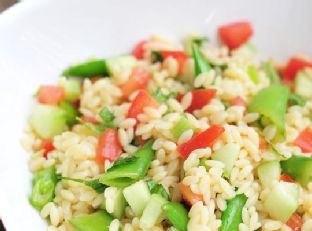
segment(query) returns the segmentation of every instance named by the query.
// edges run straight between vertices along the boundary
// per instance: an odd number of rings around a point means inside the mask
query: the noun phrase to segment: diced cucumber
[[[214,153],[211,157],[213,160],[217,160],[222,162],[225,165],[224,170],[224,176],[228,178],[230,175],[236,160],[239,154],[240,148],[241,147],[237,144],[233,143],[228,143]]]
[[[65,129],[66,125],[66,115],[63,109],[60,109],[59,107],[47,105],[37,104],[33,109],[32,113],[30,117],[30,125],[38,135],[42,138],[46,139],[53,138],[54,136],[59,134]]]
[[[136,60],[134,56],[128,55],[122,55],[124,56],[119,56],[108,58],[105,61],[109,75],[112,76],[117,73],[126,68],[131,68],[136,64]]]
[[[150,199],[143,212],[142,216],[140,220],[140,224],[143,229],[149,229],[153,227],[157,222],[160,222],[160,220],[159,220],[162,216],[163,212],[162,210],[162,206],[167,202],[164,198],[157,194],[152,194],[151,198]]]
[[[303,186],[307,186],[308,183],[312,181],[312,157],[294,156],[290,158],[281,162],[282,171],[295,179]]]
[[[301,96],[308,98],[312,98],[312,70],[306,70],[298,73],[295,80],[295,93]]]
[[[139,217],[142,215],[143,211],[150,199],[151,195],[148,187],[146,183],[142,180],[141,180],[127,187],[123,190],[123,195],[137,217]]]
[[[123,190],[122,189],[114,188],[114,192],[111,199],[113,200],[114,208],[112,213],[110,214],[114,217],[118,219],[120,219],[124,214],[126,205],[127,205],[126,201],[123,194]],[[106,209],[106,200],[104,199],[101,205],[101,208]],[[112,189],[112,187],[109,188]]]
[[[174,137],[179,138],[183,133],[184,132],[190,129],[193,129],[193,127],[190,121],[184,116],[183,115],[180,119],[175,125],[172,129],[171,132]]]
[[[73,102],[79,99],[81,92],[80,82],[78,80],[74,79],[67,79],[62,83],[62,87],[64,88],[65,95],[65,99],[71,102]]]
[[[106,211],[102,210],[101,210],[94,213],[85,215],[81,215],[73,218],[69,221],[70,223],[76,230],[81,231],[109,231],[109,226],[113,219]]]
[[[257,170],[259,179],[260,179],[261,183],[264,187],[266,187],[270,186],[273,181],[278,180],[279,180],[281,172],[281,169],[279,161],[269,161],[264,163],[263,163],[260,165],[259,165]]]
[[[264,208],[269,215],[274,219],[276,219],[286,223],[288,220],[296,210],[298,206],[298,186],[294,183],[282,182],[278,182],[278,183],[274,185],[274,187],[267,197],[264,201]]]
[[[71,126],[77,123],[77,118],[79,114],[77,110],[76,110],[72,104],[66,101],[62,101],[58,106],[64,110],[66,119],[66,123],[70,126]]]

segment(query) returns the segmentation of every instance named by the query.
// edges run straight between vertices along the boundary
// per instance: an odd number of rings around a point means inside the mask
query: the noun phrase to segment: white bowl
[[[29,156],[21,147],[19,141],[26,123],[32,95],[40,83],[55,83],[63,68],[71,63],[86,59],[91,56],[104,57],[129,51],[135,42],[154,33],[165,35],[176,39],[188,32],[203,32],[214,39],[217,26],[223,23],[243,19],[251,21],[255,29],[255,35],[253,41],[262,55],[286,59],[294,53],[301,53],[312,54],[311,40],[312,36],[312,1],[306,0],[297,1],[285,0],[264,0],[260,1],[240,0],[232,1],[210,0],[187,1],[175,0],[160,0],[156,1],[136,0],[128,1],[114,0],[48,0],[34,1],[28,0],[17,5],[0,15],[0,97],[3,105],[1,110],[0,173],[0,215],[8,231],[19,230],[45,230],[45,224],[38,214],[28,203],[28,195],[30,191],[31,175],[28,170],[27,163]]]

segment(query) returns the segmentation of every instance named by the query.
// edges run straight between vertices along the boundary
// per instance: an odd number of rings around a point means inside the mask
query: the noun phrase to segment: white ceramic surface
[[[217,25],[240,19],[249,19],[255,27],[255,34],[253,41],[262,55],[285,58],[294,53],[306,53],[312,56],[312,48],[311,44],[312,36],[312,1],[308,0],[264,0],[260,1],[244,0],[229,1],[215,0],[123,0],[28,0],[17,5],[0,15],[0,101],[3,106],[0,111],[0,119],[1,123],[0,134],[0,215],[8,231],[29,230],[46,230],[45,225],[36,211],[28,205],[28,196],[30,189],[31,176],[27,168],[27,161],[29,156],[20,146],[19,141],[24,127],[31,103],[31,97],[40,83],[49,83],[55,82],[63,68],[69,64],[91,57],[103,57],[129,51],[135,42],[154,33],[166,35],[173,38],[177,38],[188,32],[202,32],[214,38]]]

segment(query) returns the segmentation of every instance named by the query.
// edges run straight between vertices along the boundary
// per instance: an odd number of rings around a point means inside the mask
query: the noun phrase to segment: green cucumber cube
[[[71,102],[73,102],[79,99],[81,93],[81,89],[80,82],[78,80],[74,79],[67,79],[62,83],[62,87],[64,88],[65,95],[65,99]]]
[[[144,209],[148,203],[150,199],[151,195],[148,187],[145,181],[141,180],[123,189],[123,194],[126,200],[130,206],[136,216],[139,217],[142,215]]]
[[[134,56],[128,55],[121,55],[123,56],[119,56],[108,58],[105,61],[108,71],[110,76],[113,76],[118,73],[122,70],[126,68],[131,68],[136,64],[136,60]]]
[[[158,194],[152,194],[152,195],[149,201],[144,210],[141,218],[140,219],[140,224],[143,229],[149,229],[153,227],[157,222],[161,222],[160,220],[162,217],[163,212],[162,207],[167,201],[162,197]]]
[[[312,70],[306,70],[298,73],[295,80],[295,93],[301,96],[308,98],[312,98]]]
[[[217,160],[222,162],[225,165],[224,170],[224,176],[228,178],[229,178],[234,165],[236,160],[238,157],[240,149],[240,145],[234,143],[230,143],[225,145],[214,153],[211,157],[213,160]]]
[[[275,184],[272,190],[264,201],[264,208],[267,213],[274,219],[276,219],[286,223],[292,215],[296,210],[298,206],[298,187],[295,183],[281,182],[277,182],[279,183]]]
[[[38,104],[33,109],[32,113],[30,117],[30,125],[34,130],[41,138],[48,139],[53,138],[54,136],[59,134],[63,132],[66,127],[66,115],[63,109],[59,108],[60,107],[52,106],[48,105]]]
[[[280,177],[281,171],[281,169],[279,161],[277,161],[273,160],[275,161],[270,161],[263,163],[260,165],[259,165],[257,170],[259,179],[260,179],[261,183],[264,187],[266,187],[270,186],[272,182],[276,180],[278,181]]]

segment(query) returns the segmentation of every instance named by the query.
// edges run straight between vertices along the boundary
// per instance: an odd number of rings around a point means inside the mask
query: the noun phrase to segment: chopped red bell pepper
[[[184,64],[185,62],[189,57],[187,53],[183,51],[174,51],[167,50],[163,51],[160,51],[161,54],[164,59],[171,57],[175,59],[178,63],[179,67],[179,73],[182,73]]]
[[[288,61],[288,62],[286,66],[282,72],[283,80],[286,83],[290,83],[294,80],[297,73],[301,70],[309,67],[312,68],[312,62],[302,59],[294,57]]]
[[[246,103],[244,99],[239,96],[236,97],[231,100],[230,101],[230,105],[233,106],[241,106],[246,107]]]
[[[307,128],[299,134],[299,135],[296,139],[294,143],[296,145],[301,148],[301,149],[303,152],[307,152],[312,153],[312,129],[309,129]]]
[[[145,48],[145,44],[148,42],[145,40],[141,41],[134,47],[134,48],[132,52],[132,55],[136,57],[138,59],[144,59]]]
[[[121,144],[120,144],[117,131],[111,128],[108,128],[104,130],[104,131],[100,136],[99,138],[97,147],[96,152],[96,159],[97,163],[101,166],[103,166],[105,160],[114,161],[120,157],[122,150]]]
[[[41,144],[39,148],[39,150],[44,150],[43,156],[46,158],[47,158],[49,152],[53,151],[54,149],[55,151],[55,148],[53,144],[52,140],[42,140]]]
[[[39,102],[43,104],[56,105],[62,101],[65,97],[65,93],[63,88],[57,86],[49,85],[44,85],[42,86],[41,86],[38,92],[37,98]]]
[[[218,29],[218,33],[220,38],[225,45],[229,47],[229,49],[233,49],[237,48],[248,41],[249,39],[253,34],[253,29],[250,23],[246,22],[242,21],[244,22],[237,22],[224,25],[223,25]]]
[[[260,136],[259,139],[259,149],[262,150],[266,148],[266,142],[264,138]]]
[[[188,205],[191,206],[198,202],[199,201],[203,201],[203,195],[194,193],[189,186],[182,183],[180,183],[179,186],[179,188],[181,192],[183,198]]]
[[[216,89],[200,89],[192,91],[192,100],[191,105],[185,110],[190,113],[191,113],[195,110],[200,109],[209,103],[211,100],[216,94]],[[183,98],[180,95],[181,99]]]
[[[211,147],[218,137],[223,133],[225,129],[221,126],[217,125],[212,125],[211,127],[204,131],[196,135],[188,141],[184,143],[179,145],[177,148],[177,150],[180,154],[182,158],[186,159],[193,150],[201,148]]]
[[[287,222],[286,224],[293,230],[291,231],[301,231],[301,229],[303,225],[303,221],[301,217],[298,213],[295,212],[290,218]]]
[[[152,78],[151,74],[145,69],[139,67],[134,69],[129,77],[129,79],[121,86],[121,90],[124,98],[127,99],[128,99],[131,94],[135,91],[140,89],[144,89],[147,87],[148,83]]]
[[[145,90],[140,90],[133,101],[128,111],[127,117],[130,118],[136,118],[138,115],[143,113],[145,107],[158,107],[159,105],[159,103]]]
[[[285,182],[289,182],[292,183],[296,181],[293,179],[293,178],[286,174],[282,174],[280,177],[280,180]]]

